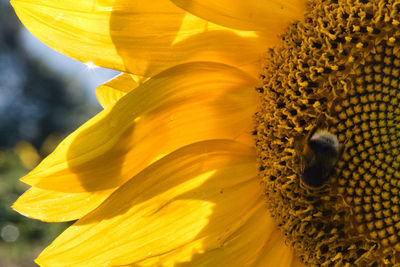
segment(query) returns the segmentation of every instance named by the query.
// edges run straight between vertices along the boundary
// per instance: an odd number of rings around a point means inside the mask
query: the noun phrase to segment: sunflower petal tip
[[[39,266],[46,266],[43,262],[41,258],[41,254],[33,261]]]
[[[21,204],[16,202],[19,202],[17,201],[11,206],[11,210],[12,209],[19,214],[25,217],[31,218],[30,216],[24,213],[23,212],[23,208]]]
[[[28,174],[24,176],[19,179],[19,181],[25,184],[29,185],[33,185],[35,183],[36,179],[32,178],[33,177],[29,174]]]

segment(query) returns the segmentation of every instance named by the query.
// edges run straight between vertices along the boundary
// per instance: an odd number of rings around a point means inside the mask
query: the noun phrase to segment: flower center
[[[260,167],[260,175],[265,183],[268,206],[288,241],[306,264],[380,266],[385,264],[392,265],[400,262],[400,0],[353,0],[313,0],[303,22],[291,26],[283,36],[281,45],[270,51],[263,76],[263,87],[258,89],[263,100],[256,115],[256,145]]]

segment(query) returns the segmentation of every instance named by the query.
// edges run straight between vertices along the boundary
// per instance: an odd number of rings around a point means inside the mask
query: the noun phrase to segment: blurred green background
[[[69,76],[64,76],[60,71],[56,72],[43,57],[35,56],[28,48],[33,45],[26,40],[26,31],[20,23],[8,1],[0,0],[0,150],[0,267],[22,267],[36,266],[33,260],[40,252],[46,246],[64,229],[70,224],[66,223],[45,223],[27,218],[12,210],[10,206],[28,187],[18,180],[49,154],[64,137],[100,110],[94,99],[94,87],[91,96],[82,87],[82,82],[69,72]],[[68,68],[65,62],[56,63],[60,70]],[[83,78],[90,73],[81,73]],[[25,35],[20,33],[25,30]],[[109,76],[102,79],[107,80]]]

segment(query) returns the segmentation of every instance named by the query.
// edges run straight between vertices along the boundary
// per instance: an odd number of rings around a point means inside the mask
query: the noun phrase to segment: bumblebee
[[[335,135],[325,131],[319,131],[315,130],[310,136],[303,147],[302,155],[303,169],[301,177],[301,181],[307,186],[313,188],[319,188],[328,182],[341,153],[340,150],[340,145],[338,139]]]

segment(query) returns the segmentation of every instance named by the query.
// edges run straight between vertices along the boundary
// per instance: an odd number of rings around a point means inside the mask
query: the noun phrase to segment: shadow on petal
[[[155,264],[169,262],[173,264],[190,260],[192,255],[223,247],[236,239],[249,220],[263,227],[263,214],[267,214],[264,202],[262,187],[256,176],[255,151],[239,143],[225,140],[215,140],[197,143],[183,148],[148,167],[113,193],[102,205],[73,225],[58,238],[53,243],[38,259],[38,263],[51,265],[61,261],[67,264],[101,264],[108,261],[111,265],[138,264],[143,261],[150,261]],[[259,250],[264,245],[259,244]]]
[[[110,35],[114,43],[117,52],[124,63],[127,72],[138,74],[149,77],[153,76],[163,70],[172,66],[189,62],[204,61],[224,63],[242,68],[257,76],[261,68],[261,58],[267,49],[277,42],[277,36],[270,36],[261,40],[259,33],[250,31],[238,31],[211,23],[197,17],[177,7],[169,1],[163,0],[152,1],[151,5],[142,3],[138,1],[116,0],[110,19]]]

